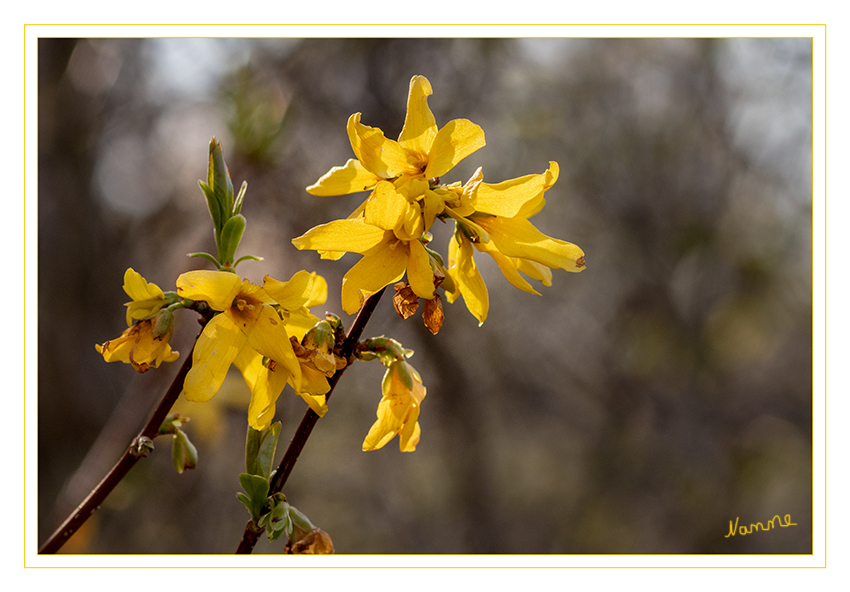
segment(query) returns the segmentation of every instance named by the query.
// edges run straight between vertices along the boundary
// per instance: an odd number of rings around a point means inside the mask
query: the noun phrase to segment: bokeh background
[[[480,165],[491,182],[544,171],[554,159],[562,172],[535,224],[546,233],[581,245],[588,267],[582,274],[554,273],[554,285],[537,297],[512,288],[489,258],[476,256],[490,291],[490,316],[481,328],[460,301],[446,307],[446,324],[435,338],[417,316],[402,322],[385,299],[365,335],[391,335],[417,352],[412,360],[429,388],[421,413],[422,439],[415,454],[401,454],[395,440],[377,453],[359,450],[380,399],[380,364],[358,364],[345,375],[284,489],[289,500],[332,536],[338,553],[806,553],[812,551],[812,43],[807,39],[40,39],[39,44],[39,357],[38,420],[39,534],[42,542],[111,466],[153,409],[178,368],[174,364],[140,375],[124,364],[105,364],[93,348],[124,329],[122,274],[128,266],[168,290],[178,274],[205,264],[185,253],[214,250],[211,225],[197,180],[205,177],[209,137],[221,140],[235,186],[247,179],[245,253],[266,258],[239,266],[242,275],[258,283],[266,273],[281,280],[304,268],[322,273],[331,285],[326,310],[340,313],[339,281],[358,256],[330,263],[289,243],[314,225],[348,215],[364,196],[310,197],[303,188],[352,155],[344,128],[350,113],[396,138],[403,124],[409,79],[425,74],[435,90],[429,102],[439,124],[466,117],[484,128],[488,145],[457,166],[444,181],[464,181]],[[199,468],[179,476],[170,464],[170,443],[159,438],[156,452],[137,466],[63,551],[81,553],[233,553],[249,516],[235,497],[243,461],[248,389],[232,372],[220,393],[207,405],[177,404],[200,454]],[[307,407],[287,390],[277,407],[283,426],[278,459]],[[797,526],[728,538],[729,520],[764,521],[789,513]],[[190,313],[178,317],[173,346],[186,354],[199,328]],[[261,540],[255,553],[281,553],[284,543]],[[445,255],[449,233],[437,227],[435,243]]]

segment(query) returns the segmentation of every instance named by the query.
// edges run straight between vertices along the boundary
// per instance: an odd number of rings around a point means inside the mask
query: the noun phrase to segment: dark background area
[[[347,372],[286,485],[286,498],[332,536],[339,553],[810,553],[812,549],[812,45],[807,39],[40,39],[39,44],[39,387],[38,392],[39,542],[43,541],[109,469],[152,411],[177,369],[175,363],[139,376],[124,364],[106,364],[93,348],[124,330],[122,274],[130,266],[168,291],[179,273],[205,265],[185,253],[214,250],[211,224],[197,180],[205,176],[209,137],[221,140],[235,186],[249,181],[244,210],[249,225],[240,252],[266,258],[240,265],[240,274],[259,284],[265,274],[284,280],[302,268],[320,272],[329,282],[329,301],[313,312],[340,312],[339,281],[358,256],[331,263],[289,242],[316,224],[347,216],[366,195],[318,198],[303,189],[352,155],[344,124],[354,111],[395,139],[403,124],[409,79],[417,73],[428,77],[435,91],[429,102],[439,125],[464,117],[483,127],[488,145],[463,161],[443,181],[464,181],[480,165],[490,183],[544,170],[555,159],[562,173],[534,222],[543,232],[581,245],[589,267],[579,275],[555,271],[553,285],[537,297],[512,288],[489,258],[476,256],[490,291],[490,316],[481,328],[460,301],[448,306],[440,335],[430,336],[418,316],[403,322],[384,300],[365,335],[391,335],[416,352],[412,360],[429,390],[420,415],[422,438],[415,454],[401,454],[396,439],[376,453],[359,450],[380,401],[380,364],[359,364]],[[193,419],[186,428],[201,453],[198,469],[179,475],[172,469],[168,440],[158,439],[156,452],[139,464],[63,551],[83,553],[233,553],[249,515],[235,498],[243,462],[248,390],[235,370],[212,402],[176,408]],[[763,521],[789,513],[797,526],[728,539],[729,520]],[[283,427],[278,458],[307,407],[287,389],[277,405]],[[186,355],[199,329],[189,313],[178,317],[172,345]],[[281,553],[284,543],[262,540],[255,553]],[[435,245],[445,256],[448,230],[435,227]]]

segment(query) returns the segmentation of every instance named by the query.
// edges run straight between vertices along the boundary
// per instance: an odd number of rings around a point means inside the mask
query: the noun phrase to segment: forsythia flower
[[[166,303],[164,292],[155,284],[149,283],[137,272],[130,267],[125,271],[123,289],[133,300],[125,304],[127,307],[126,320],[129,327],[133,319],[140,320],[151,316],[160,310]]]
[[[372,190],[371,196],[346,220],[339,220],[316,227],[292,241],[296,248],[317,250],[323,258],[337,259],[348,251],[365,255],[343,278],[342,307],[349,315],[357,311],[368,296],[401,279],[406,271],[412,289],[420,298],[433,299],[436,280],[434,269],[440,264],[427,252],[422,239],[437,217],[444,212],[445,198],[455,199],[455,194],[437,189],[438,178],[485,143],[482,128],[465,119],[453,120],[438,130],[426,98],[433,93],[430,83],[422,75],[411,78],[405,123],[397,142],[386,138],[381,130],[360,124],[360,113],[353,114],[348,121],[348,134],[356,159],[350,159],[343,167],[335,167],[306,190],[312,194],[326,196]]]
[[[584,252],[574,244],[546,236],[527,219],[540,211],[545,203],[544,194],[557,180],[559,169],[556,162],[550,162],[550,168],[542,174],[526,176],[496,184],[484,183],[480,168],[461,191],[469,197],[467,212],[460,213],[450,210],[450,215],[456,220],[456,230],[449,247],[449,272],[457,288],[447,295],[451,303],[461,294],[469,310],[483,324],[489,310],[487,288],[474,262],[472,247],[491,256],[509,281],[519,289],[536,294],[540,294],[521,276],[520,271],[548,286],[552,285],[550,268],[578,272],[585,268]]]
[[[102,354],[106,362],[120,361],[131,364],[135,370],[141,373],[158,366],[163,362],[171,362],[178,358],[180,352],[172,351],[169,342],[172,334],[171,317],[167,311],[157,314],[167,302],[164,292],[155,284],[149,283],[135,270],[129,268],[125,271],[123,289],[133,300],[127,304],[126,320],[129,328],[123,332],[121,336],[96,347],[97,352]],[[133,320],[139,321],[134,325]]]
[[[418,421],[421,403],[426,395],[426,390],[417,371],[404,360],[396,360],[390,363],[382,382],[383,397],[378,407],[377,414],[378,419],[371,428],[362,445],[364,451],[376,450],[382,447],[398,434],[400,438],[399,447],[402,452],[414,451],[420,437],[420,428]]]
[[[131,364],[135,370],[141,373],[145,372],[151,368],[156,368],[163,362],[172,362],[178,358],[180,352],[172,351],[168,342],[172,333],[171,326],[164,335],[157,337],[154,330],[154,319],[145,319],[134,324],[124,331],[120,337],[95,346],[98,353],[102,354],[106,362],[120,361]]]
[[[316,391],[328,389],[326,380],[303,372],[301,363],[294,353],[288,329],[295,335],[306,332],[305,326],[318,320],[307,311],[307,306],[325,298],[327,285],[321,277],[301,271],[288,282],[280,282],[266,276],[262,288],[232,273],[217,271],[193,271],[180,275],[177,281],[178,293],[183,298],[206,301],[212,309],[221,312],[208,322],[197,342],[193,354],[193,365],[184,382],[184,393],[188,401],[202,402],[209,400],[219,389],[231,364],[239,368],[252,391],[252,399],[249,409],[249,423],[258,430],[269,424],[274,413],[274,403],[287,382],[312,405],[322,406],[312,398]]]

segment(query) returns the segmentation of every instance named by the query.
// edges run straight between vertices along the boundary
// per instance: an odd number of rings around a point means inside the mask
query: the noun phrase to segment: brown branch
[[[283,488],[305,444],[320,417],[312,409],[308,409],[294,435],[280,463],[270,484],[269,496],[279,493]],[[356,316],[351,326],[339,354],[349,362],[346,366],[334,373],[329,382],[330,389],[326,396],[326,402],[330,398],[340,378],[344,372],[351,364],[356,346],[385,289],[385,287],[367,299]],[[250,554],[265,529],[255,527],[251,519],[247,524],[236,553],[241,554]]]
[[[145,438],[152,440],[157,434],[160,427],[182,391],[185,378],[190,368],[194,344],[169,388],[148,422],[136,437],[114,466],[85,499],[39,549],[38,553],[56,553],[65,543],[86,521],[102,503],[109,494],[128,473],[143,454],[139,454],[138,445]]]

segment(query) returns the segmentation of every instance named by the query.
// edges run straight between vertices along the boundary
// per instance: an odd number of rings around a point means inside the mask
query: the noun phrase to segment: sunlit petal
[[[500,253],[495,247],[492,241],[489,243],[480,243],[476,245],[477,249],[490,255],[495,261],[504,275],[512,285],[522,290],[533,294],[540,295],[519,273],[513,260]]]
[[[400,175],[408,169],[407,153],[398,142],[386,138],[380,129],[360,124],[360,113],[355,113],[349,118],[347,128],[350,141],[355,155],[363,167],[378,177],[385,179],[391,179]]]
[[[487,288],[475,264],[473,257],[473,248],[471,242],[457,232],[451,241],[456,243],[455,259],[449,270],[453,277],[468,309],[479,321],[479,325],[485,321],[488,313],[489,305],[489,300]]]
[[[409,205],[407,199],[396,191],[392,183],[385,180],[378,184],[366,203],[364,214],[364,221],[369,224],[385,230],[392,230],[399,224]]]
[[[509,257],[519,257],[534,261],[554,269],[562,269],[572,272],[581,272],[584,268],[584,253],[579,247],[571,243],[549,237],[542,233],[527,220],[523,218],[512,218],[491,217],[487,218],[476,218],[477,222],[488,232],[496,248],[503,254]]]
[[[228,272],[201,270],[195,270],[180,275],[176,281],[178,296],[198,301],[206,301],[214,310],[222,311],[230,307],[234,299],[239,293],[242,286],[242,280],[238,275]]]
[[[381,243],[385,236],[385,230],[364,222],[362,218],[351,219],[337,220],[313,228],[303,235],[292,240],[293,245],[300,250],[310,250],[363,253]]]
[[[528,175],[495,184],[479,183],[473,193],[473,201],[475,209],[480,212],[510,218],[519,215],[521,211],[535,212],[545,203],[544,192],[550,188],[558,178],[559,170],[557,163],[553,161],[547,171],[541,174]]]
[[[343,195],[372,189],[380,179],[377,175],[365,169],[357,159],[350,159],[342,166],[334,167],[314,184],[306,188],[308,193],[318,196],[330,196]]]
[[[427,102],[427,97],[431,95],[433,91],[429,82],[425,77],[416,75],[412,78],[410,82],[407,110],[404,126],[399,137],[399,144],[408,150],[426,154],[430,149],[437,132],[436,122]]]
[[[277,280],[268,276],[264,277],[263,289],[267,295],[280,305],[284,310],[291,311],[298,310],[303,307],[323,303],[327,296],[327,283],[323,278],[314,272],[309,272],[302,270],[294,274],[291,279],[285,282]]]
[[[348,314],[353,314],[357,312],[366,298],[382,289],[386,286],[399,280],[404,274],[409,254],[408,248],[400,241],[395,241],[387,244],[377,252],[365,256],[345,274],[342,284],[342,308]]]
[[[457,119],[450,122],[440,129],[435,138],[428,156],[428,164],[424,174],[426,178],[440,177],[450,170],[464,158],[485,145],[484,132],[479,126],[466,119]]]
[[[420,241],[416,240],[408,242],[409,253],[409,257],[407,265],[407,274],[410,285],[416,295],[423,298],[430,299],[434,297],[435,286],[434,285],[434,274],[430,262],[430,257]]]

